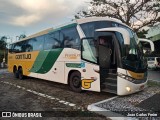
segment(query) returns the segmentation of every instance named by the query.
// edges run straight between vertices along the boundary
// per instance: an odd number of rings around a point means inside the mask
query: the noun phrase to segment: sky
[[[78,12],[83,9],[86,9],[90,0],[0,0],[0,36],[1,36],[5,35],[9,37],[14,41],[17,38],[15,37],[21,34],[25,34],[28,36],[43,30],[49,28],[59,25],[69,22],[73,19],[74,19],[74,15]]]

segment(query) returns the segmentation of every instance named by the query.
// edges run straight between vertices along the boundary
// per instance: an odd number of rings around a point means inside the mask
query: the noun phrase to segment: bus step
[[[101,90],[104,92],[112,93],[114,94],[117,94],[117,91],[108,89]]]
[[[112,74],[117,73],[117,70],[115,69],[109,69],[109,73],[114,73]]]
[[[117,74],[113,73],[108,73],[107,76],[108,78],[112,78],[117,79]]]
[[[105,86],[111,87],[109,86],[117,87],[117,84],[113,83],[109,83],[107,82],[106,81]]]
[[[105,79],[105,82],[115,84],[117,84],[117,78],[111,78],[109,77]]]
[[[113,91],[117,91],[117,84],[105,82],[105,84],[104,82],[101,86],[101,89],[102,91],[106,89],[113,90]]]

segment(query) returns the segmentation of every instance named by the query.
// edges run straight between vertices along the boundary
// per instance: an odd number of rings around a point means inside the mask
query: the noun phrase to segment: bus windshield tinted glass
[[[123,28],[127,30],[130,36],[130,45],[125,45],[121,44],[121,53],[123,64],[126,68],[127,69],[133,70],[133,71],[137,69],[142,69],[146,68],[146,62],[143,61],[145,61],[143,57],[143,53],[142,46],[139,42],[139,44],[137,44],[138,38],[136,34],[128,27],[121,24],[120,24],[113,22],[112,25],[114,27],[119,27]]]

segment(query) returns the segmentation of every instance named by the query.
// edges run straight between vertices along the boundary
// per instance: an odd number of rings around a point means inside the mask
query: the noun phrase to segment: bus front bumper
[[[120,77],[118,77],[117,86],[117,94],[120,95],[127,95],[141,91],[145,88],[147,87],[147,81],[143,83],[137,84],[131,82]]]

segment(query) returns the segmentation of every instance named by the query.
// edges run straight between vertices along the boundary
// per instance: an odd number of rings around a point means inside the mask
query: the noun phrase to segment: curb
[[[90,111],[94,112],[101,115],[106,116],[106,117],[111,119],[114,120],[129,120],[127,119],[134,120],[139,120],[134,118],[124,116],[120,114],[113,112],[109,110],[98,107],[96,105],[101,103],[110,101],[111,100],[118,98],[120,96],[116,96],[111,98],[95,103],[94,103],[90,105],[88,105],[87,110]],[[110,116],[114,116],[115,117],[110,117]]]

